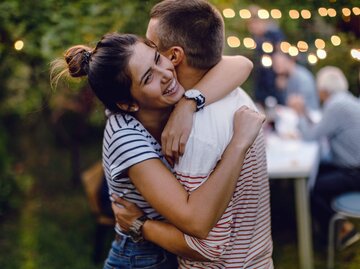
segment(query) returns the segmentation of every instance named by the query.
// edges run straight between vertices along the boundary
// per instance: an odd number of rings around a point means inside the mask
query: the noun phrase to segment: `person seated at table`
[[[312,73],[305,67],[301,65],[296,62],[296,58],[284,53],[280,51],[276,51],[272,56],[273,64],[273,68],[276,74],[276,83],[278,88],[284,90],[285,100],[285,105],[290,106],[292,102],[298,99],[303,99],[307,109],[312,110],[318,110],[320,106],[319,103],[319,98],[316,91],[315,79]]]
[[[313,125],[307,116],[307,112],[303,101],[299,99],[291,104],[292,108],[296,110],[300,116],[299,127],[304,139],[309,140],[319,139],[325,137],[329,146],[330,154],[330,159],[326,162],[321,162],[315,184],[311,194],[313,215],[315,220],[321,230],[319,236],[324,236],[325,241],[330,219],[334,213],[331,207],[331,200],[336,196],[343,193],[351,191],[360,191],[360,145],[359,141],[360,133],[360,101],[348,91],[348,82],[344,74],[339,68],[332,66],[326,66],[319,70],[316,77],[317,88],[320,99],[323,105],[322,116],[321,120]],[[355,229],[351,223],[346,221],[343,224],[339,234],[340,243],[340,247],[346,247],[360,238],[360,234]]]

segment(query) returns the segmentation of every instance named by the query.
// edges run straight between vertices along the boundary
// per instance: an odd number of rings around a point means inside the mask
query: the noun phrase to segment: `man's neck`
[[[207,71],[208,70],[202,70],[183,65],[180,64],[176,69],[177,75],[177,77],[180,83],[184,88],[186,90],[193,88],[196,84],[200,81]]]
[[[161,134],[166,124],[172,110],[172,108],[168,108],[170,109],[158,110],[149,110],[145,111],[140,109],[140,111],[135,113],[135,115],[134,115],[150,133],[160,144],[161,142]]]

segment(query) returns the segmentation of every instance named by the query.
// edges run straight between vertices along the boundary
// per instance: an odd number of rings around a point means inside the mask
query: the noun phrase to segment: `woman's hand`
[[[138,206],[115,195],[112,195],[112,210],[113,210],[116,221],[124,232],[128,232],[130,227],[135,220],[144,214],[143,212]]]
[[[234,114],[234,134],[231,142],[238,144],[240,143],[243,147],[248,148],[252,145],[257,137],[262,126],[265,121],[265,117],[264,115],[245,106],[241,106]]]
[[[183,155],[185,150],[185,146],[190,134],[192,128],[193,120],[193,115],[196,109],[195,102],[191,100],[187,100],[184,98],[182,98],[175,107],[162,133],[161,140],[162,150],[165,157],[171,166],[178,162],[179,157]]]

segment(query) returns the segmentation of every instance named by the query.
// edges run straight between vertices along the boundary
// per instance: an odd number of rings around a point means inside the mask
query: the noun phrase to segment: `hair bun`
[[[68,66],[69,74],[73,77],[79,77],[86,76],[88,73],[89,69],[89,65],[91,57],[91,48],[82,45],[78,45],[70,48],[66,51],[65,56],[65,60]]]

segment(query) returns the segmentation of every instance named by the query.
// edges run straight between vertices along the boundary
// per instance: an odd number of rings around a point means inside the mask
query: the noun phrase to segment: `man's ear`
[[[175,67],[179,65],[184,59],[184,51],[182,47],[177,46],[173,46],[165,53],[164,54],[173,64]]]
[[[124,111],[129,112],[137,112],[139,110],[139,106],[136,102],[130,103],[122,102],[118,102],[117,104],[118,108]]]

